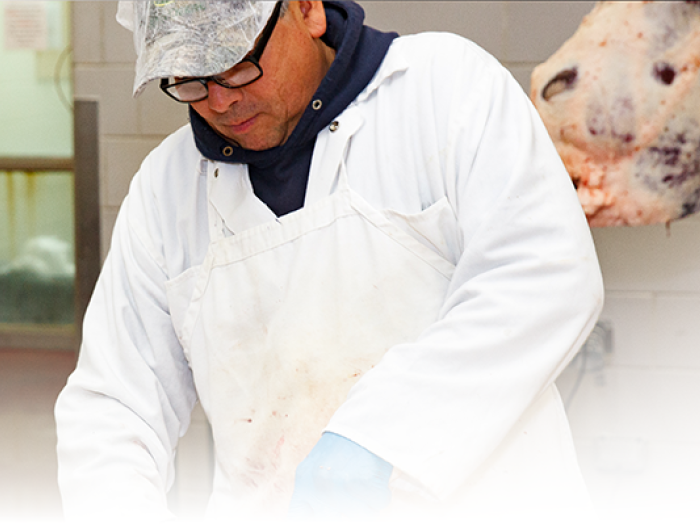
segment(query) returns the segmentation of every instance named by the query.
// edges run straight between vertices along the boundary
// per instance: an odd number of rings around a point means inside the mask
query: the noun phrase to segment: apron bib
[[[245,168],[208,165],[210,200],[209,215],[211,242],[205,261],[167,284],[173,322],[191,367],[202,406],[212,426],[216,454],[215,479],[210,511],[212,515],[284,516],[293,488],[295,469],[315,445],[335,410],[344,402],[352,386],[394,345],[414,340],[437,318],[455,266],[407,233],[349,188],[343,162],[346,140],[339,140],[328,148],[322,135],[316,148],[324,152],[324,158],[313,160],[306,207],[278,219],[254,196]],[[216,199],[222,196],[237,204],[238,219],[228,218],[217,210]],[[397,501],[401,501],[401,493],[412,494],[397,484]]]

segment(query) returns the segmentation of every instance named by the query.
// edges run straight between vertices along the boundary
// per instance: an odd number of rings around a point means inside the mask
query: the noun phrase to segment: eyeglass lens
[[[250,83],[257,79],[260,75],[260,70],[251,62],[247,61],[240,63],[230,70],[222,74],[210,78],[186,80],[172,77],[168,80],[168,91],[174,96],[180,100],[185,101],[193,101],[207,96],[208,90],[205,84],[210,79],[219,84],[225,87],[239,87]]]

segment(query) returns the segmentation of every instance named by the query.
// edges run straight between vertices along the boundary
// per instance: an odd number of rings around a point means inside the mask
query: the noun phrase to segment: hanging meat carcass
[[[571,176],[591,226],[636,225],[673,221],[700,211],[700,6],[700,2],[610,2],[598,2],[572,37],[544,63],[534,69],[531,80],[531,96]]]

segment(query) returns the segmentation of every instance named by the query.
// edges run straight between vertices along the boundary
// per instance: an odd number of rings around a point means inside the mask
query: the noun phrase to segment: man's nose
[[[211,110],[220,113],[222,113],[228,110],[230,106],[239,101],[242,97],[241,88],[227,88],[220,85],[215,82],[210,80],[208,83],[208,103]]]

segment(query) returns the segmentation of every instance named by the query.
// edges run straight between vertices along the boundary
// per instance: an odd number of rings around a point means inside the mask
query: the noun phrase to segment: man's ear
[[[325,10],[322,1],[299,1],[298,4],[299,9],[305,23],[312,37],[319,38],[325,34],[326,30],[326,21]]]

